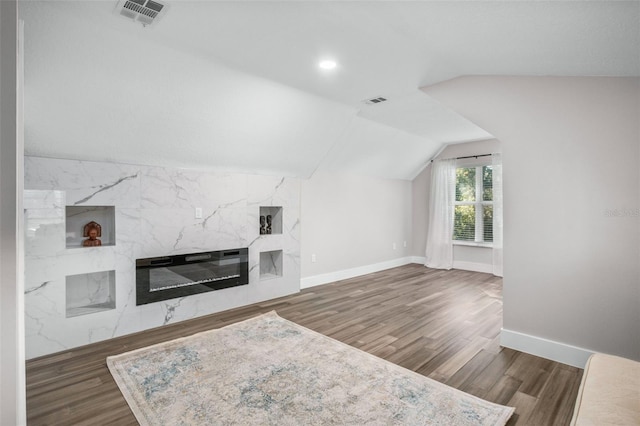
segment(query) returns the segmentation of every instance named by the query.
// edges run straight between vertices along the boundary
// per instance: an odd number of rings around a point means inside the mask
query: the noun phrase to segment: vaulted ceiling
[[[115,14],[117,0],[109,1],[22,1],[18,9],[25,24],[25,152],[32,155],[195,168],[235,170],[309,177],[316,169],[345,170],[387,178],[411,179],[444,144],[491,138],[489,133],[426,95],[419,88],[464,75],[640,76],[640,1],[167,1],[166,15],[148,28]],[[321,59],[335,59],[337,67],[329,72],[316,66]],[[370,106],[362,100],[382,96],[388,101]]]

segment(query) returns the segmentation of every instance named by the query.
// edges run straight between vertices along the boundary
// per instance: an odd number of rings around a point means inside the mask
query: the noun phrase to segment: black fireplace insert
[[[242,285],[248,285],[248,248],[243,248],[140,259],[136,259],[136,305],[140,305]]]

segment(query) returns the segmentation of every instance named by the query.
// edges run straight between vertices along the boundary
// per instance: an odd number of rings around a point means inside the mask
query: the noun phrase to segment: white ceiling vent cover
[[[155,23],[166,13],[167,5],[154,0],[120,0],[117,5],[115,12],[124,17],[140,23],[145,27]]]
[[[387,101],[387,99],[383,97],[377,97],[369,99],[363,101],[364,103],[370,105],[374,105],[383,102]]]

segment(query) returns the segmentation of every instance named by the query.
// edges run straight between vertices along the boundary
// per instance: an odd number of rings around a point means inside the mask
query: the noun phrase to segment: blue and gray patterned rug
[[[293,323],[272,312],[232,325],[107,358],[107,364],[115,380],[140,424],[145,425],[446,425],[504,425],[513,412],[513,408],[497,405],[462,392]]]

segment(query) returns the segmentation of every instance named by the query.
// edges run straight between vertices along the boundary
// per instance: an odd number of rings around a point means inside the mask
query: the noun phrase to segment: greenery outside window
[[[493,239],[493,201],[492,178],[492,165],[487,165],[468,167],[457,167],[456,172],[456,183],[454,215],[453,240],[480,243],[491,243]]]

